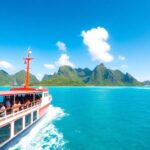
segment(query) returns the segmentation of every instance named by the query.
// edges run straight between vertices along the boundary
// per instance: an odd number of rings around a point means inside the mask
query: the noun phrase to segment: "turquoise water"
[[[68,140],[68,142],[65,147],[72,150],[150,150],[150,88],[128,88],[94,87],[92,88],[54,88],[51,90],[54,96],[53,104],[62,108],[70,115],[59,122],[56,122],[56,125],[63,134],[64,138]]]
[[[65,149],[63,150],[150,150],[150,88],[134,87],[91,87],[50,87],[49,89],[53,96],[52,107],[45,118],[36,126],[33,128],[38,132],[33,134],[32,132],[20,141],[20,143],[15,145],[10,149],[33,149],[38,150],[42,149],[59,150]],[[24,147],[25,143],[29,147]],[[27,141],[28,138],[31,141]]]

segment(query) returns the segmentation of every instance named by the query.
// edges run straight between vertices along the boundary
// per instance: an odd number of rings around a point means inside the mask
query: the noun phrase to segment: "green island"
[[[44,75],[43,79],[40,82],[35,75],[31,74],[30,73],[30,77],[31,85],[42,86],[90,86],[139,86],[150,85],[150,81],[141,82],[136,79],[131,75],[128,73],[124,73],[119,70],[115,70],[109,69],[104,66],[105,65],[101,63],[94,68],[94,70],[90,70],[89,68],[83,68],[85,69],[79,68],[73,68],[69,66],[60,66],[57,72],[52,75]],[[18,72],[13,75],[8,74],[5,70],[0,70],[0,85],[3,86],[10,86],[14,85],[19,86],[23,84],[25,75],[25,70],[22,70]]]

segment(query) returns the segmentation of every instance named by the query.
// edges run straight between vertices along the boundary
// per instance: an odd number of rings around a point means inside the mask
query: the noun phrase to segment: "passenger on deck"
[[[5,105],[7,110],[7,114],[11,114],[12,112],[11,108],[11,104],[10,99],[6,98]]]
[[[22,110],[24,108],[21,106],[21,102],[19,100],[18,105],[19,110]]]
[[[11,107],[13,108],[13,112],[18,112],[19,111],[19,107],[17,103],[16,103]]]
[[[31,106],[31,103],[29,99],[28,99],[26,103],[26,106],[29,107]]]
[[[11,106],[10,100],[8,99],[7,98],[5,104],[7,108],[10,108]]]
[[[5,106],[1,103],[0,104],[0,117],[4,117],[6,114]]]
[[[22,109],[20,99],[18,99],[17,101],[16,99],[16,103],[19,110],[21,110]]]

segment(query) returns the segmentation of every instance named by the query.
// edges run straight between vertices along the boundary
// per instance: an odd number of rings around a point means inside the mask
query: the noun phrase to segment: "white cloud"
[[[128,65],[122,65],[121,68],[126,69],[128,69]]]
[[[64,42],[58,41],[57,40],[56,46],[57,46],[59,50],[66,51],[67,49],[66,44]]]
[[[6,61],[0,61],[0,68],[9,69],[13,69],[13,65],[10,63]]]
[[[44,64],[44,67],[48,69],[55,69],[55,65],[51,64]]]
[[[126,60],[127,59],[123,56],[119,55],[118,58],[118,59],[122,61]]]
[[[90,54],[91,55],[93,60],[103,61],[105,62],[109,62],[113,60],[113,56],[109,53],[110,49],[110,45],[107,42],[109,36],[107,30],[104,28],[99,27],[95,28],[90,29],[92,30],[82,31],[81,35],[83,38],[83,42],[87,47],[88,45],[88,50]]]
[[[66,65],[69,66],[74,67],[74,64],[70,61],[70,57],[66,54],[62,54],[56,63],[58,66],[62,66]]]

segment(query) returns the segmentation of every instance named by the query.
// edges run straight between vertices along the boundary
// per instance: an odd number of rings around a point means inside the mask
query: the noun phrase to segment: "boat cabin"
[[[44,106],[45,101],[49,101],[49,95],[47,89],[34,89],[30,90],[12,89],[9,91],[0,91],[0,144],[1,144],[13,137],[19,133],[24,129],[35,121],[39,118],[41,113],[42,113],[42,110],[39,111],[38,107],[39,109],[43,104]]]

